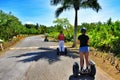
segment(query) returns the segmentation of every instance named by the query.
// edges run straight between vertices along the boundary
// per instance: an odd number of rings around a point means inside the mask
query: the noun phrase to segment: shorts
[[[79,52],[89,52],[89,47],[88,46],[84,46],[79,48]]]

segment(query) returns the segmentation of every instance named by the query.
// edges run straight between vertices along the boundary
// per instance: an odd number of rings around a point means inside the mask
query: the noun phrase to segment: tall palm
[[[54,5],[62,4],[61,5],[58,9],[57,9],[55,13],[56,17],[57,17],[64,11],[69,10],[73,8],[75,11],[75,16],[74,29],[74,41],[72,47],[76,47],[76,42],[77,32],[77,28],[78,22],[77,24],[78,18],[77,20],[78,14],[78,10],[81,8],[85,8],[83,9],[90,8],[91,8],[97,12],[101,9],[101,7],[98,2],[98,0],[51,0],[51,4]]]

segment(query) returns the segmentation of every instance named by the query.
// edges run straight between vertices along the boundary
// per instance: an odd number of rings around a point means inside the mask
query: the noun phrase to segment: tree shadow
[[[18,62],[22,62],[26,63],[27,62],[38,61],[40,59],[44,59],[48,60],[49,64],[51,64],[55,62],[60,61],[60,55],[57,55],[57,53],[56,49],[50,48],[48,48],[42,47],[37,49],[42,50],[44,51],[40,52],[32,52],[23,54],[16,56],[11,56],[14,57],[23,59],[18,61]],[[66,57],[74,58],[72,59],[77,58],[79,57],[79,56],[73,53],[71,53],[73,52],[68,50],[68,55],[67,53]],[[62,56],[62,55],[61,54],[61,56]]]
[[[79,58],[79,56],[74,53],[73,54],[70,50],[69,53],[65,56],[67,57],[74,58],[72,59]]]
[[[74,77],[72,74],[69,78],[69,80],[96,80],[94,78],[87,75],[81,75],[77,77]]]
[[[79,54],[75,54],[77,53],[69,49],[67,49],[68,51],[67,57],[70,57],[74,59],[77,58],[79,58]]]
[[[58,55],[56,55],[56,53],[55,49],[45,48],[40,48],[38,49],[44,50],[46,51],[38,52],[32,52],[23,54],[16,56],[12,56],[18,58],[22,58],[23,56],[23,59],[18,61],[19,62],[25,62],[23,63],[34,61],[38,61],[40,59],[44,59],[48,60],[49,64],[51,64],[57,61],[60,61],[60,59]]]

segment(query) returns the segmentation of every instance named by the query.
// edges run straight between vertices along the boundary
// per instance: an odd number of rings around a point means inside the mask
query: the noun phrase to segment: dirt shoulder
[[[109,61],[105,61],[103,64],[102,58],[94,56],[95,55],[91,55],[91,59],[95,61],[96,65],[99,67],[108,74],[110,75],[108,76],[110,76],[116,80],[120,80],[120,74],[115,68],[115,66],[111,65]]]
[[[3,45],[3,51],[0,47],[0,58],[3,54],[4,55],[5,52],[11,47],[15,45],[27,36],[25,35],[20,35],[18,36],[17,36],[10,40],[5,42],[1,45]]]

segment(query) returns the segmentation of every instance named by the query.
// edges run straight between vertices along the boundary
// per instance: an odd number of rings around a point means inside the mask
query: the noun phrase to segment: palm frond
[[[56,5],[60,4],[63,0],[50,0],[51,5]]]
[[[91,8],[97,12],[101,9],[102,9],[98,2],[96,1],[98,0],[86,0],[88,1],[84,1],[80,6],[82,8]]]
[[[65,10],[63,6],[60,7],[56,10],[55,15],[57,18],[63,11],[64,10]]]
[[[55,15],[57,17],[64,11],[71,9],[71,5],[67,4],[64,4],[56,10]]]
[[[64,0],[64,4],[66,4],[72,8],[76,8],[79,9],[79,7],[81,0]]]

